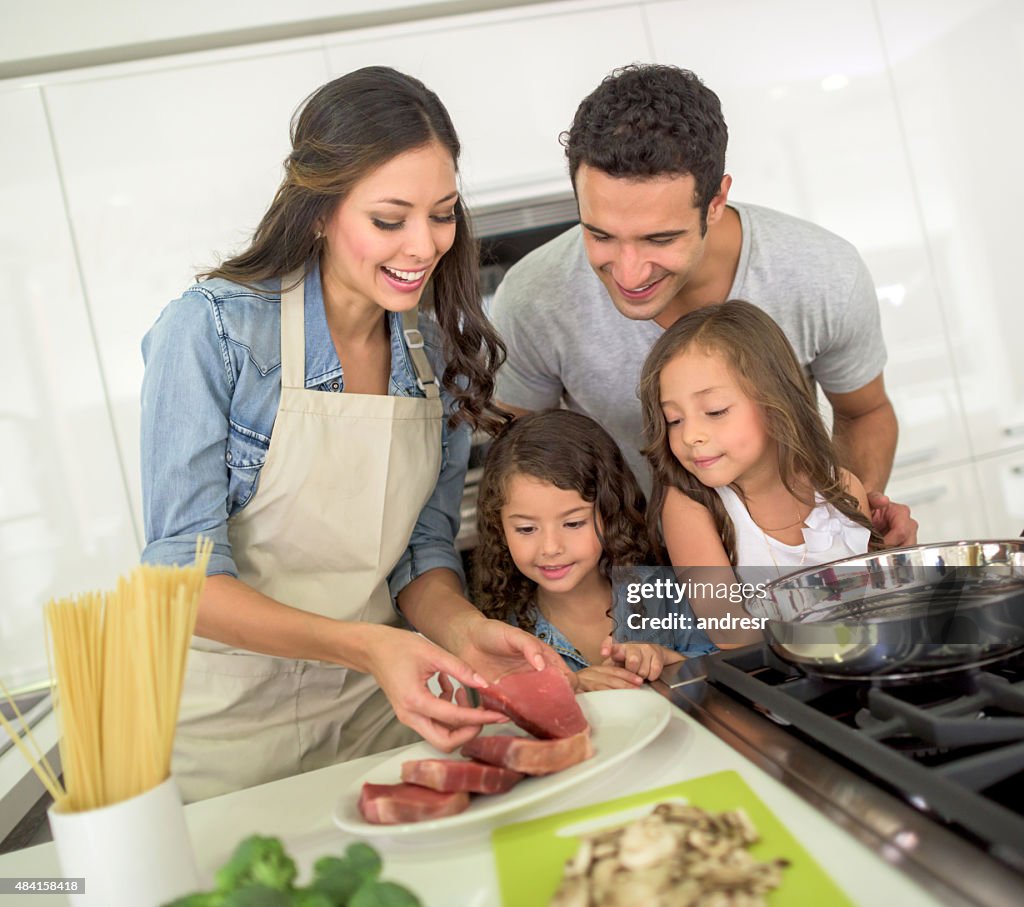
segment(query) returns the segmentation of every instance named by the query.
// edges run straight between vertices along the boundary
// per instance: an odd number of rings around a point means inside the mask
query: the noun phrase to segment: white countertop
[[[735,769],[853,902],[861,905],[898,904],[902,907],[934,907],[938,902],[933,896],[683,713],[674,710],[672,719],[659,737],[629,760],[547,802],[466,830],[459,838],[445,836],[425,841],[371,840],[384,858],[384,878],[404,883],[418,895],[426,907],[499,907],[500,903],[489,837],[491,826],[540,816],[725,770]],[[352,838],[335,827],[330,816],[336,799],[344,793],[357,797],[354,782],[390,754],[379,754],[189,805],[185,814],[200,868],[210,874],[227,859],[240,839],[254,833],[279,836],[300,867],[300,880],[307,879],[313,862],[324,854],[341,853]],[[0,856],[0,877],[51,877],[60,876],[52,843]],[[64,897],[37,894],[31,897],[0,895],[0,904],[16,907],[48,907],[66,904]]]

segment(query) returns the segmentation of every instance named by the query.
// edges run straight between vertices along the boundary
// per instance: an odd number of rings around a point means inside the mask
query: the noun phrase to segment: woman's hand
[[[585,692],[597,690],[622,689],[632,689],[640,687],[643,683],[643,678],[636,674],[621,667],[606,664],[592,666],[582,669],[574,674],[575,681],[574,686],[576,692]]]
[[[451,570],[441,568],[427,571],[407,585],[398,596],[398,604],[405,617],[413,626],[480,672],[491,683],[507,674],[542,669],[548,664],[568,673],[568,669],[558,654],[531,634],[498,620],[488,619],[462,595],[461,581]]]
[[[569,674],[569,669],[557,652],[531,634],[501,621],[485,618],[477,612],[463,622],[459,634],[457,654],[490,682],[495,682],[505,675],[530,670],[540,670],[550,665]]]
[[[642,643],[617,643],[610,635],[602,643],[601,654],[604,659],[603,665],[619,665],[645,680],[654,681],[660,676],[664,666],[684,660],[684,656],[666,647],[654,644]]]
[[[464,695],[453,702],[437,696],[427,687],[428,682],[435,673],[452,677],[465,687],[479,688],[487,686],[487,681],[461,660],[417,634],[392,627],[377,626],[368,632],[368,641],[364,652],[367,669],[374,677],[388,698],[399,720],[444,753],[453,751],[477,735],[484,724],[508,722],[508,717],[494,711],[469,707]]]

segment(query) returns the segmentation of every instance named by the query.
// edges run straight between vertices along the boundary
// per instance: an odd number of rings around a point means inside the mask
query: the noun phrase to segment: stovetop
[[[821,809],[892,862],[897,863],[942,897],[944,903],[999,905],[1024,903],[1024,652],[996,664],[895,684],[840,681],[808,676],[776,658],[766,644],[722,652],[686,663],[676,677],[667,676],[665,693],[681,708]]]

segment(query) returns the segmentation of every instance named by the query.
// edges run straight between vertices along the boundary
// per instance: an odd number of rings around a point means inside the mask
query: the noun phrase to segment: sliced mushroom
[[[591,901],[588,880],[582,877],[565,878],[550,902],[550,907],[590,907]]]
[[[573,858],[567,861],[564,880],[552,903],[558,907],[742,907],[764,907],[764,894],[781,885],[785,859],[759,863],[745,848],[759,839],[758,831],[743,810],[712,814],[687,804],[662,803],[644,818],[585,837]]]
[[[669,828],[657,817],[651,816],[631,824],[624,833],[620,842],[619,861],[628,869],[639,870],[664,862],[674,855],[678,849],[679,843],[677,838]]]

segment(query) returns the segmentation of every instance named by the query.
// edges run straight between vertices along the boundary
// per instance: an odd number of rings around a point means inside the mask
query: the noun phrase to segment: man
[[[498,374],[496,396],[515,414],[564,404],[597,419],[615,438],[644,488],[650,490],[649,472],[641,454],[642,420],[636,390],[643,360],[659,335],[680,317],[696,308],[741,297],[764,309],[781,325],[811,377],[821,385],[834,410],[834,435],[844,462],[868,489],[875,522],[891,547],[915,542],[916,526],[906,507],[892,503],[882,493],[891,470],[897,438],[896,416],[883,384],[885,354],[876,295],[869,272],[853,246],[820,227],[765,208],[728,202],[731,177],[724,172],[727,132],[718,97],[691,72],[667,65],[628,65],[610,75],[580,104],[569,132],[562,136],[582,223],[530,253],[508,272],[498,289],[490,315],[508,347],[508,360]]]

